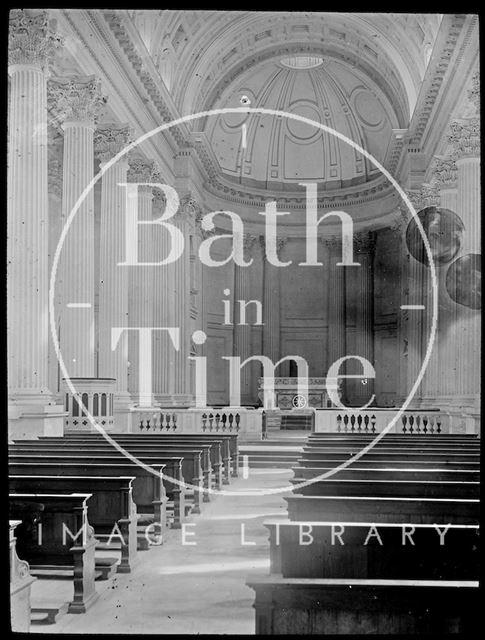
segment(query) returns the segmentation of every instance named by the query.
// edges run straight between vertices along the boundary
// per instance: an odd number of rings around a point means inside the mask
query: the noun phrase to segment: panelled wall
[[[299,266],[305,259],[305,241],[301,238],[285,238],[278,244],[280,261],[293,261],[290,266],[274,268],[264,258],[264,250],[258,241],[247,242],[245,256],[253,258],[253,265],[243,268],[231,264],[215,268],[203,267],[204,326],[208,337],[204,352],[208,358],[208,400],[211,405],[229,403],[229,366],[222,356],[238,355],[243,359],[251,355],[266,355],[274,361],[294,354],[306,359],[311,377],[325,377],[331,364],[340,357],[351,354],[365,357],[375,366],[376,379],[363,386],[360,380],[349,380],[344,385],[345,400],[351,405],[363,405],[374,392],[379,406],[393,406],[396,400],[399,380],[397,332],[400,296],[399,236],[388,228],[372,234],[356,235],[355,256],[361,267],[335,267],[339,259],[340,243],[320,241],[318,250],[321,267]],[[260,364],[246,365],[241,374],[242,402],[257,405],[257,378],[263,373]],[[247,306],[246,325],[240,325],[239,299],[260,301],[262,305],[263,324],[258,326],[254,303]],[[222,259],[228,255],[228,242],[222,240],[215,244],[214,258]],[[280,366],[275,375],[287,376],[296,372],[286,360]],[[348,362],[346,370],[348,374],[360,374],[362,370],[358,363]],[[231,324],[224,324],[224,301],[230,301]],[[263,290],[270,279],[273,284],[269,292]]]

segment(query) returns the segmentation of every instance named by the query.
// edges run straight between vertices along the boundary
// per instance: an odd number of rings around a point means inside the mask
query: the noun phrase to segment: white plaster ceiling
[[[342,188],[367,182],[380,174],[373,164],[346,142],[318,128],[291,119],[259,114],[226,114],[206,120],[206,134],[224,176],[238,183],[253,187],[282,189],[295,187],[300,180],[315,180],[325,184],[326,189]],[[382,162],[388,148],[393,128],[397,127],[397,118],[385,96],[369,78],[346,63],[329,58],[318,64],[314,57],[310,60],[300,57],[301,63],[311,64],[313,69],[289,68],[277,59],[260,63],[237,78],[224,92],[213,108],[241,107],[241,97],[249,98],[252,107],[261,107],[299,115],[328,126],[354,141]],[[242,124],[246,127],[246,147],[242,141]],[[290,63],[298,66],[298,55]]]

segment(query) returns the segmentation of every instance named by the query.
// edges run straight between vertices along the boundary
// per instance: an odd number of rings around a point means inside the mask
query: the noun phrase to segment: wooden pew
[[[11,492],[20,493],[46,493],[51,492],[58,493],[92,493],[88,512],[90,525],[94,528],[96,538],[100,540],[107,537],[119,541],[121,546],[121,558],[117,568],[117,573],[130,573],[137,558],[137,518],[136,507],[132,499],[132,485],[135,477],[125,477],[75,476],[67,477],[39,476],[20,476],[10,475],[9,480],[9,487]],[[96,559],[96,568],[103,566]],[[119,529],[119,535],[115,528]]]
[[[478,460],[471,462],[462,462],[458,461],[453,458],[442,460],[429,461],[425,457],[420,459],[413,458],[405,460],[397,459],[390,460],[385,457],[384,459],[370,459],[366,457],[360,457],[345,468],[351,469],[354,465],[359,468],[366,469],[384,468],[425,470],[434,468],[478,471],[480,466]],[[299,466],[335,468],[344,462],[348,462],[349,458],[334,459],[320,458],[308,458],[303,456],[298,459]]]
[[[213,434],[180,434],[162,433],[150,430],[141,432],[127,433],[111,433],[109,434],[113,439],[120,440],[127,438],[155,438],[161,441],[167,438],[176,441],[190,441],[204,443],[223,442],[223,454],[224,468],[230,470],[230,474],[234,477],[238,476],[239,463],[238,434],[229,434],[221,432]],[[64,437],[67,438],[83,438],[85,434],[67,432]],[[91,432],[85,435],[92,437],[104,437],[100,434]]]
[[[32,571],[55,571],[68,569],[73,571],[73,597],[68,606],[68,613],[84,613],[98,597],[95,587],[95,548],[97,541],[94,537],[92,528],[89,524],[87,514],[87,503],[92,494],[9,494],[9,516],[22,521],[16,528],[18,556],[29,563]],[[42,525],[42,536],[39,540],[37,525],[40,521]]]
[[[30,452],[23,454],[17,454],[9,455],[9,467],[21,462],[34,463],[48,463],[64,467],[75,461],[81,466],[81,471],[75,475],[90,475],[84,466],[93,463],[99,466],[105,466],[112,463],[125,468],[120,475],[126,475],[136,468],[142,468],[140,464],[131,461],[121,454],[115,455],[95,455],[82,452],[78,455],[71,454],[45,455],[41,452]],[[164,494],[172,498],[174,507],[174,528],[181,528],[181,523],[185,518],[185,494],[183,486],[177,483],[183,483],[182,466],[182,457],[168,457],[156,456],[156,458],[145,462],[146,465],[156,471],[163,467],[161,471],[164,488]]]
[[[338,474],[329,478],[316,481],[294,489],[295,494],[323,496],[367,496],[371,495],[376,497],[395,496],[442,498],[478,498],[480,493],[480,482],[464,482],[438,481],[433,478],[426,480],[401,480],[393,479],[387,480],[376,478],[365,480],[352,478],[348,479],[338,478]],[[297,486],[306,481],[303,477],[296,477],[290,481]]]
[[[437,498],[396,497],[352,496],[329,496],[294,495],[283,498],[287,501],[289,518],[295,521],[319,521],[323,522],[358,521],[392,522],[397,523],[432,524],[438,522],[444,522],[452,524],[477,524],[479,519],[479,500],[464,498],[451,499]]]
[[[21,520],[9,520],[9,527],[10,593],[10,623],[12,631],[17,632],[30,632],[31,610],[31,585],[37,579],[30,574],[30,568],[28,562],[19,558],[16,551],[16,545],[15,528],[21,524]]]
[[[167,498],[161,474],[166,465],[157,465],[153,467],[154,473],[136,464],[125,461],[120,463],[112,462],[108,464],[97,464],[96,462],[74,461],[60,463],[50,463],[38,460],[33,462],[9,463],[9,472],[13,475],[33,476],[37,474],[55,477],[87,476],[108,477],[131,475],[135,477],[132,487],[132,497],[137,509],[138,515],[143,514],[151,515],[151,521],[161,524],[162,528],[167,527],[167,519],[166,508]]]
[[[220,442],[210,444],[186,442],[181,442],[182,446],[189,446],[189,451],[201,451],[202,483],[204,491],[200,490],[195,497],[195,512],[200,513],[200,493],[202,493],[203,502],[211,501],[208,489],[212,488],[212,480],[214,476],[216,489],[220,489],[222,485],[222,464]],[[116,450],[113,444],[101,436],[86,438],[43,438],[38,441],[38,446],[57,446],[67,448],[85,447],[102,448],[108,451]],[[151,441],[136,438],[125,440],[115,440],[116,444],[135,456],[146,452],[147,455],[165,455],[167,451],[164,443],[157,440]],[[189,476],[188,462],[185,463],[184,477],[192,478],[191,484],[198,487],[199,483],[200,469],[197,469],[197,461],[193,460],[194,468]],[[25,441],[18,441],[13,444],[22,446]],[[170,453],[176,453],[176,449],[172,448]],[[172,447],[179,443],[171,442]]]
[[[149,432],[143,435],[137,434],[109,434],[110,438],[125,448],[133,446],[148,446],[170,444],[191,445],[209,447],[210,453],[210,460],[216,485],[219,490],[222,484],[228,484],[231,472],[233,454],[231,448],[235,446],[237,455],[237,436],[219,437],[207,435],[178,435],[154,433]],[[108,443],[107,439],[100,433],[87,433],[86,436],[78,434],[72,434],[62,440],[66,441],[83,442],[100,441]],[[205,485],[211,487],[210,483]],[[49,440],[53,440],[52,436]]]
[[[339,479],[355,479],[370,480],[374,478],[379,478],[385,480],[425,480],[432,479],[436,481],[467,482],[479,482],[481,473],[477,470],[447,469],[439,469],[431,467],[414,470],[406,468],[367,468],[363,469],[357,466],[351,465],[328,477]],[[295,466],[292,469],[296,477],[303,479],[310,479],[324,474],[334,470],[335,466],[323,467],[317,467]]]
[[[255,591],[256,635],[347,634],[404,634],[408,636],[419,634],[432,634],[438,637],[452,633],[460,633],[474,636],[480,624],[481,610],[478,582],[470,581],[418,580],[320,579],[286,578],[279,576],[262,576],[249,579],[247,585]]]
[[[445,453],[435,452],[432,450],[409,451],[395,450],[386,450],[374,448],[364,454],[358,459],[365,461],[378,461],[383,460],[408,462],[415,461],[436,462],[445,464],[451,461],[461,463],[471,462],[475,464],[479,462],[479,453],[461,453],[461,451],[452,451]],[[360,452],[359,450],[351,451],[341,448],[321,448],[314,447],[310,448],[304,448],[302,456],[306,459],[315,459],[324,458],[328,460],[333,460],[341,462],[350,459],[356,454]]]
[[[275,520],[264,522],[269,531],[270,549],[270,572],[280,574],[287,578],[334,578],[479,580],[479,527],[466,525],[433,524],[409,526],[401,523],[351,522],[325,523],[309,523]]]
[[[167,456],[180,456],[182,461],[182,477],[186,479],[199,489],[194,491],[194,513],[200,513],[200,495],[203,481],[201,463],[202,450],[189,447],[182,447],[174,446],[161,448],[144,446],[144,447],[131,447],[125,450],[135,458],[145,464],[156,464],[167,460]],[[61,441],[51,444],[38,443],[37,441],[26,441],[9,445],[9,455],[12,459],[16,456],[41,454],[46,456],[67,455],[76,458],[88,456],[103,457],[108,457],[116,459],[129,459],[125,454],[106,442],[80,443],[66,443]],[[171,482],[172,486],[167,489],[167,493],[171,493],[175,490],[185,495],[185,487]],[[166,475],[170,477],[175,477],[167,468]]]

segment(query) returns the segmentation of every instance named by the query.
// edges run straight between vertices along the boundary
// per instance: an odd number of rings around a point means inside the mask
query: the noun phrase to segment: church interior
[[[477,623],[480,418],[481,280],[479,23],[477,15],[183,10],[17,9],[10,11],[8,51],[7,278],[8,435],[11,629],[39,633],[275,634],[442,634],[471,632]]]

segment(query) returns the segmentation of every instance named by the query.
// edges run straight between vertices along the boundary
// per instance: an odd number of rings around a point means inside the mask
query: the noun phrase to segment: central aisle
[[[170,530],[165,543],[138,554],[139,560],[131,575],[118,574],[109,581],[96,583],[100,598],[85,615],[66,614],[54,625],[32,627],[33,632],[128,634],[132,633],[219,634],[255,634],[254,591],[244,585],[249,575],[269,572],[269,556],[268,533],[262,523],[266,518],[286,517],[286,504],[281,493],[276,495],[235,496],[215,494],[211,503],[204,503],[201,515],[188,517],[186,542],[195,542],[196,546],[182,546],[182,531]],[[229,486],[224,486],[225,490],[234,492],[255,489],[266,489],[287,486],[293,474],[289,469],[250,469],[248,478],[234,478]],[[240,539],[243,525],[245,540]],[[255,544],[243,546],[242,542]]]

